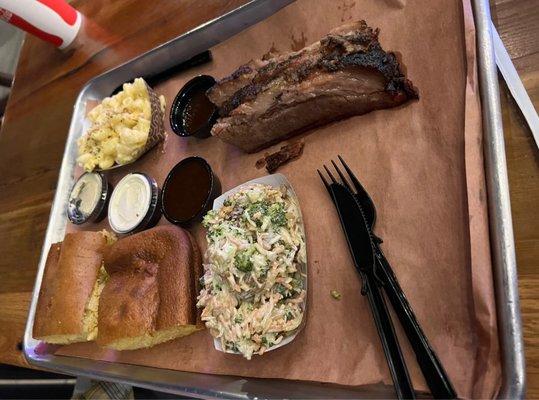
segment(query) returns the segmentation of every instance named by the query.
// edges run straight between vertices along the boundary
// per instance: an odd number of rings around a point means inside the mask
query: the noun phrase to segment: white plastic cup
[[[74,40],[80,29],[82,21],[82,15],[64,0],[0,0],[0,19],[9,23],[37,37],[53,44],[61,49],[68,47]]]

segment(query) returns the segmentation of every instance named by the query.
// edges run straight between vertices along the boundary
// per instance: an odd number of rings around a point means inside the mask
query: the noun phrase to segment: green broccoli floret
[[[267,265],[263,265],[265,266],[260,267],[259,272],[259,277],[266,277],[269,270],[269,266]]]
[[[287,222],[286,213],[284,209],[284,205],[281,203],[274,203],[269,207],[268,214],[270,217],[271,222],[276,226],[281,227],[286,226]]]
[[[208,235],[209,238],[213,240],[214,240],[217,238],[222,236],[223,234],[223,229],[219,227],[215,227],[215,228],[209,230]]]
[[[250,272],[253,268],[253,264],[250,258],[253,252],[253,250],[249,249],[243,251],[236,254],[234,260],[234,264],[237,269],[243,272]]]
[[[203,226],[208,229],[211,225],[209,221],[209,220],[214,218],[216,216],[217,212],[215,210],[211,210],[204,216],[203,221]]]
[[[301,279],[293,278],[291,282],[290,283],[296,292],[300,292],[303,288],[303,282]]]
[[[236,323],[240,323],[243,322],[243,316],[240,314],[239,314],[234,318],[234,322]]]
[[[255,222],[257,226],[261,226],[263,222],[263,217],[267,214],[269,205],[266,201],[259,201],[253,203],[248,206],[246,210],[250,218]]]
[[[275,289],[277,293],[281,294],[281,295],[283,298],[284,299],[291,297],[291,294],[287,288],[283,285],[279,283],[275,285]]]

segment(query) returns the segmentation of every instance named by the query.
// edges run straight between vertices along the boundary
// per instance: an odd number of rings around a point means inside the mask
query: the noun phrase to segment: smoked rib
[[[299,51],[277,55],[271,58],[252,61],[240,67],[229,76],[220,81],[207,92],[208,98],[219,108],[220,118],[211,130],[213,135],[248,152],[253,152],[313,127],[350,116],[364,114],[374,110],[395,107],[411,99],[418,98],[418,94],[412,83],[405,77],[394,54],[383,50],[378,41],[378,30],[370,28],[363,20],[336,28],[321,40]]]

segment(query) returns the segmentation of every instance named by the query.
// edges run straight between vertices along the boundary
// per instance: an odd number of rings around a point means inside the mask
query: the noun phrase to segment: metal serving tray
[[[83,89],[76,100],[57,187],[41,256],[24,337],[24,354],[30,365],[71,375],[79,375],[97,379],[123,382],[156,390],[186,395],[191,397],[220,398],[284,397],[291,398],[385,398],[394,396],[393,387],[374,387],[346,388],[332,385],[282,380],[259,379],[191,373],[124,364],[119,364],[72,357],[37,354],[36,349],[37,341],[31,337],[36,306],[48,249],[52,243],[63,240],[66,226],[65,206],[72,183],[76,156],[76,139],[81,133],[87,101],[102,99],[123,83],[139,76],[151,76],[164,71],[212,47],[248,27],[266,18],[294,0],[253,0],[218,18],[208,22],[122,65],[91,80]],[[485,163],[487,178],[492,252],[503,368],[503,380],[499,398],[522,398],[525,394],[525,367],[521,325],[516,264],[503,133],[497,76],[490,30],[490,14],[488,0],[473,0],[476,29],[484,125]]]

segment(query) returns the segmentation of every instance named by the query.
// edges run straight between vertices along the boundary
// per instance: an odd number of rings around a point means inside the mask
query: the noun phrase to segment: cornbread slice
[[[103,252],[106,246],[106,240],[102,233],[95,232],[79,232],[67,234],[63,242],[52,245],[48,255],[36,310],[33,331],[34,338],[53,344],[66,344],[94,340],[97,335],[97,317],[99,297],[106,281],[106,272],[102,265],[103,259]]]
[[[201,256],[196,244],[188,232],[176,226],[161,226],[121,239],[105,251],[104,262],[109,278],[103,290],[99,304],[97,341],[99,345],[118,350],[127,350],[150,347],[160,343],[190,334],[202,328],[196,307],[196,285],[201,272]]]

